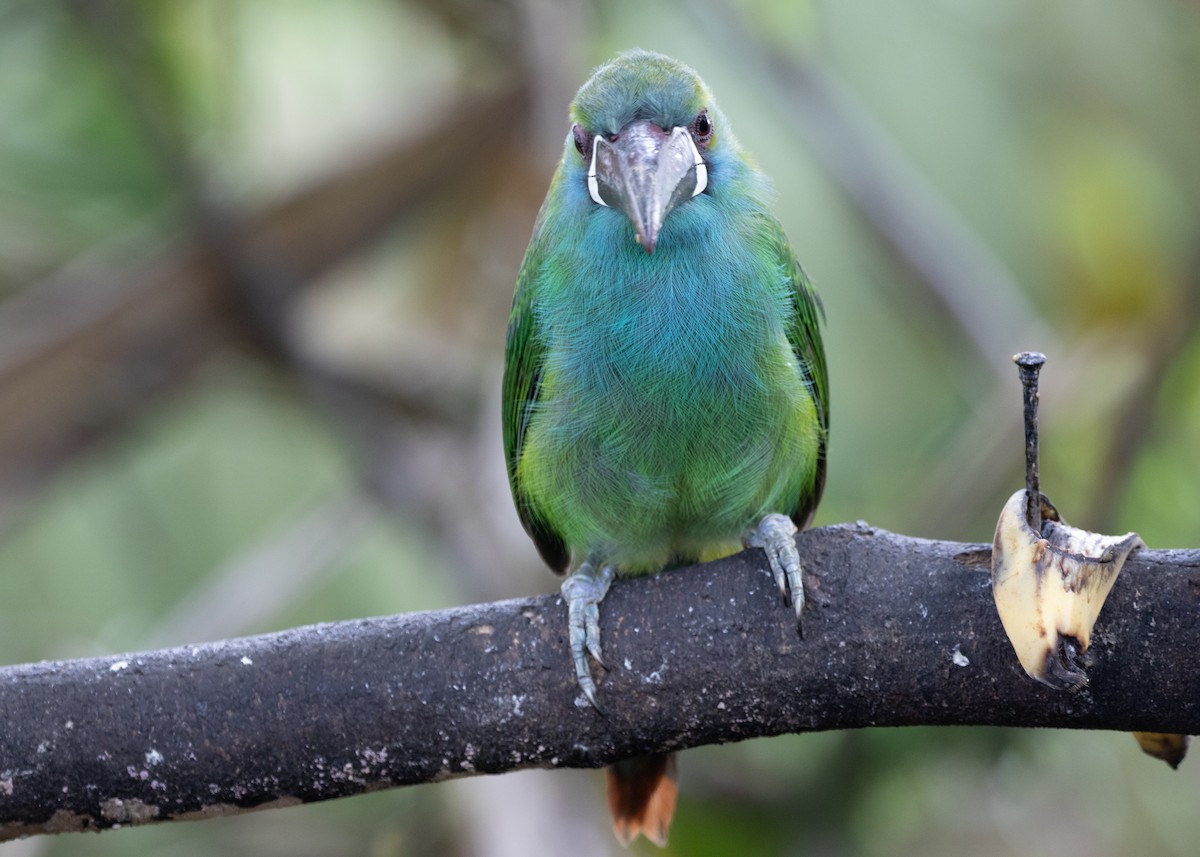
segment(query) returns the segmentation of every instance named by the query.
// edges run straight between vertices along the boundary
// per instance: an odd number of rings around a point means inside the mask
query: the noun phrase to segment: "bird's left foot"
[[[803,580],[803,572],[795,542],[798,530],[794,522],[786,516],[778,513],[772,513],[765,516],[756,529],[749,530],[743,537],[743,543],[747,548],[756,547],[764,549],[778,590],[785,603],[790,603],[794,608],[798,629],[805,600]]]
[[[606,594],[615,575],[612,565],[606,565],[598,570],[589,559],[568,576],[561,586],[561,593],[568,606],[569,645],[579,687],[590,704],[597,709],[596,688],[587,659],[589,652],[601,667],[607,668],[603,660],[600,640],[599,619],[599,606]]]

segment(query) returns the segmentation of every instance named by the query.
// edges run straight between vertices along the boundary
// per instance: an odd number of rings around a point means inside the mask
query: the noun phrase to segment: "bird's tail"
[[[608,801],[615,835],[623,845],[628,846],[639,833],[660,847],[666,846],[669,827],[675,810],[677,793],[677,769],[675,753],[640,756],[625,760],[607,768]]]

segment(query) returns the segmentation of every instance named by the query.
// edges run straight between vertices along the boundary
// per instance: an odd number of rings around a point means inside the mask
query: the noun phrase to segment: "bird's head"
[[[655,249],[664,221],[672,211],[711,189],[713,156],[725,142],[733,147],[733,138],[720,126],[724,120],[702,80],[689,67],[660,54],[637,50],[624,53],[597,69],[579,91],[571,107],[572,128],[571,135],[581,166],[586,169],[586,186],[592,204],[623,212],[633,225],[636,239],[649,254]]]

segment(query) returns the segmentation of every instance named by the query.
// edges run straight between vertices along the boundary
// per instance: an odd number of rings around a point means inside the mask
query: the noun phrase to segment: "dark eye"
[[[706,144],[711,137],[713,130],[712,122],[708,114],[707,110],[702,110],[695,118],[692,123],[692,131],[697,143]]]
[[[588,132],[583,126],[576,124],[572,127],[572,132],[575,146],[579,153],[586,159],[590,157],[593,135]]]

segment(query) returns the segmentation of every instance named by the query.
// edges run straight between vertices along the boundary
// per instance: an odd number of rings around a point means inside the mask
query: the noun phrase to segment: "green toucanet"
[[[792,601],[798,622],[805,594],[794,534],[809,523],[823,491],[829,413],[827,372],[820,331],[821,305],[769,206],[770,184],[741,147],[708,89],[692,69],[660,54],[631,50],[599,68],[578,92],[570,111],[572,124],[519,274],[508,327],[503,388],[503,431],[509,478],[520,518],[548,566],[566,577],[561,589],[569,610],[569,642],[579,688],[594,706],[597,693],[587,654],[603,665],[598,607],[614,577],[646,573],[733,553],[742,546],[763,548],[781,594]],[[654,783],[673,768],[660,756],[626,762],[610,776],[610,799],[618,836],[627,841],[639,832],[663,841],[675,798],[656,794]]]

